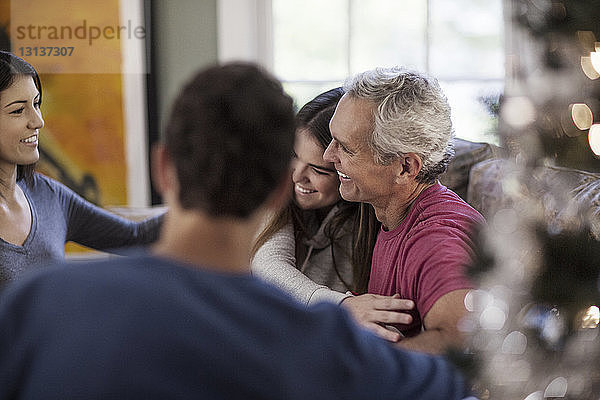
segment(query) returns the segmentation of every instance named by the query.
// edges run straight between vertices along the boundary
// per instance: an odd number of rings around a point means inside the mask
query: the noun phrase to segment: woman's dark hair
[[[0,97],[2,96],[2,92],[11,87],[17,77],[26,76],[31,76],[39,93],[39,102],[41,105],[42,97],[42,91],[41,82],[37,72],[34,67],[22,59],[9,52],[4,51],[0,51]],[[36,163],[32,164],[26,165],[17,165],[17,181],[23,179],[29,184],[32,182],[34,172]]]
[[[324,149],[328,146],[332,139],[332,136],[329,127],[329,123],[335,111],[337,104],[345,92],[340,86],[320,94],[312,100],[305,104],[298,112],[296,116],[297,125],[298,129],[306,129],[315,137]]]
[[[340,238],[343,233],[343,228],[350,220],[352,225],[352,241],[351,258],[353,270],[353,282],[345,282],[336,265],[335,246],[331,246],[333,266],[339,279],[351,291],[357,294],[365,293],[368,285],[373,247],[380,224],[377,220],[373,209],[369,204],[349,202],[342,199],[338,203],[338,211],[325,228],[325,235],[330,239],[332,244]],[[307,130],[318,142],[325,149],[333,139],[328,125],[345,90],[339,87],[322,93],[304,105],[296,115],[297,129]],[[258,237],[253,248],[253,254],[271,237],[291,220],[294,226],[295,238],[297,242],[308,237],[309,233],[303,217],[304,213],[295,202],[291,202],[289,206],[284,209],[273,218]]]

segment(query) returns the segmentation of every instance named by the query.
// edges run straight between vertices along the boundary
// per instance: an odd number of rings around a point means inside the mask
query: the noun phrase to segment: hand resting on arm
[[[297,300],[308,306],[324,301],[340,304],[349,311],[358,324],[372,331],[385,339],[395,342],[401,339],[401,333],[384,328],[385,324],[396,323],[406,323],[411,321],[410,315],[402,312],[414,308],[414,302],[402,299],[398,296],[384,296],[368,294],[353,296],[332,290],[311,280],[296,268],[296,263],[293,228],[292,224],[288,224],[281,229],[256,252],[251,264],[252,273],[264,280],[278,287],[291,295]]]
[[[397,294],[393,296],[385,296],[373,294],[365,294],[354,297],[348,297],[342,300],[341,305],[348,310],[358,324],[370,330],[381,337],[392,342],[397,342],[404,336],[397,330],[387,324],[407,324],[412,322],[412,316],[403,312],[414,308],[414,301],[403,299]]]

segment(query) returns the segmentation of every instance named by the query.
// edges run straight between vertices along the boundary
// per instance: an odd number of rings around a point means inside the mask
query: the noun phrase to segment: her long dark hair
[[[353,282],[346,282],[339,271],[336,262],[335,246],[331,246],[333,266],[339,279],[351,291],[356,294],[366,293],[368,285],[373,248],[380,225],[376,218],[373,208],[369,204],[348,202],[342,199],[337,203],[338,211],[325,228],[324,233],[334,244],[342,235],[344,226],[350,221],[352,237],[351,259],[353,271]],[[343,88],[335,88],[321,94],[303,106],[297,114],[297,129],[302,129],[311,133],[318,141],[324,151],[332,139],[329,124],[338,102],[344,93]],[[270,238],[291,220],[293,223],[296,242],[310,236],[308,232],[302,211],[294,201],[273,217],[259,235],[252,250],[253,255]]]
[[[42,100],[42,91],[41,82],[37,72],[29,63],[9,52],[4,51],[0,51],[0,97],[2,96],[2,92],[12,86],[16,78],[22,76],[31,76],[40,95],[39,99],[40,105]],[[32,182],[36,163],[32,164],[26,165],[17,165],[17,181],[24,179],[27,184],[31,184]]]

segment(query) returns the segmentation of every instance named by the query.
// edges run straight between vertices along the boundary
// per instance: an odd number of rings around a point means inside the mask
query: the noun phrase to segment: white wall
[[[272,71],[273,60],[272,47],[272,42],[271,0],[218,0],[217,4],[218,30],[218,53],[220,62],[237,61],[241,60],[255,62]]]

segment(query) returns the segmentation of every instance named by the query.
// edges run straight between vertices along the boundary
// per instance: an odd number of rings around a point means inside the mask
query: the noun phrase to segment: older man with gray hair
[[[384,336],[386,328],[399,329],[405,337],[399,344],[412,349],[436,353],[444,351],[448,346],[461,346],[461,335],[456,325],[465,314],[464,297],[472,285],[464,273],[474,246],[471,236],[474,228],[485,221],[483,217],[453,192],[440,184],[438,178],[446,169],[453,154],[453,133],[449,104],[436,80],[419,73],[395,67],[376,69],[359,74],[347,81],[345,94],[339,103],[330,124],[333,139],[324,154],[324,160],[334,163],[339,175],[341,196],[348,201],[366,202],[372,205],[382,226],[374,249],[368,293],[399,296],[415,301],[416,308],[408,313],[413,317],[410,324],[382,326],[374,321],[365,325]],[[353,313],[361,313],[360,307],[349,307]],[[351,296],[343,302],[356,301]]]

